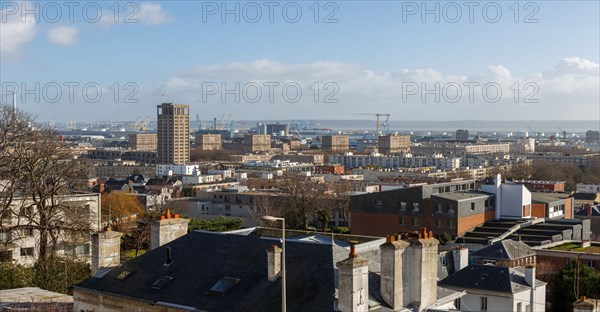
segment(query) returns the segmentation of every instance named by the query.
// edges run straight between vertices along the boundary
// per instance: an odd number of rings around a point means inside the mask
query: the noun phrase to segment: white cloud
[[[11,14],[9,10],[9,5],[13,5],[18,6],[17,9],[21,6],[21,2],[16,2],[12,3],[7,3],[5,7],[6,9],[1,11],[0,38],[0,52],[3,57],[15,57],[19,55],[22,49],[22,47],[34,38],[36,25],[34,16],[28,15],[21,19],[21,14]]]
[[[48,38],[52,43],[60,45],[74,45],[76,42],[76,38],[79,32],[79,31],[76,27],[62,26],[51,28],[48,33]]]
[[[139,4],[139,11],[135,14],[134,18],[138,19],[142,23],[150,25],[156,25],[163,24],[168,22],[172,19],[166,12],[162,7],[161,4],[148,2],[144,2]]]

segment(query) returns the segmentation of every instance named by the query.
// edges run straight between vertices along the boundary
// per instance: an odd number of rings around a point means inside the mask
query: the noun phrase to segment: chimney
[[[461,245],[460,249],[454,250],[452,250],[454,269],[455,272],[457,272],[468,266],[468,249]]]
[[[407,303],[417,311],[422,311],[433,304],[437,299],[437,270],[438,248],[439,242],[427,232],[426,228],[422,228],[416,239],[415,236],[408,241],[409,245],[406,249],[408,264],[405,264],[408,275],[404,277],[404,289],[407,293],[408,299],[404,303],[406,307]]]
[[[501,219],[502,213],[502,183],[501,174],[497,174],[496,176],[495,183],[496,190],[495,195],[495,219],[497,220]]]
[[[535,265],[529,265],[525,266],[525,282],[530,286],[535,288],[535,273],[536,275]]]
[[[392,236],[388,235],[386,238],[386,242],[380,246],[381,254],[381,281],[380,290],[382,299],[393,309],[396,310],[402,308],[409,298],[405,298],[404,277],[410,274],[407,270],[408,266],[403,264],[408,261],[404,259],[408,256],[405,250],[410,244],[405,241],[397,240],[398,237],[393,235]]]
[[[369,310],[368,303],[369,298],[368,267],[368,260],[356,255],[355,242],[351,242],[350,254],[347,259],[337,262],[338,274],[338,310],[344,312],[366,312]]]
[[[588,216],[592,216],[593,214],[593,207],[590,203],[589,205],[588,203],[587,208],[588,209],[587,214]]]
[[[92,272],[92,276],[96,274],[100,269],[115,267],[120,265],[120,241],[122,233],[112,231],[109,227],[108,231],[96,233],[92,235],[92,262],[91,266]]]
[[[277,280],[280,276],[281,268],[282,249],[276,245],[272,245],[267,248],[268,276],[268,280],[272,282]]]
[[[175,214],[172,216],[168,208],[166,213],[163,217],[162,215],[160,220],[156,220],[151,223],[151,235],[150,250],[155,249],[176,239],[188,233],[188,227],[189,219],[179,218],[179,214]]]

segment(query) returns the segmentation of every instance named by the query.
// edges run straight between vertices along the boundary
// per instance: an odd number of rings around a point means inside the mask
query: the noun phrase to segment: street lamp
[[[285,247],[285,218],[281,218],[270,216],[264,216],[260,219],[273,222],[276,221],[282,221],[282,262],[281,266],[282,268],[282,312],[286,312],[286,275],[285,256],[286,252]]]

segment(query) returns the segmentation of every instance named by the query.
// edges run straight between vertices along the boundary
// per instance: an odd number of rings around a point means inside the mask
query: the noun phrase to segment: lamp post
[[[281,218],[270,216],[263,216],[260,220],[273,221],[271,222],[278,221],[282,221],[282,261],[281,265],[282,269],[282,312],[286,312],[286,268],[285,263],[286,265],[285,256],[286,252],[285,247],[285,218]]]

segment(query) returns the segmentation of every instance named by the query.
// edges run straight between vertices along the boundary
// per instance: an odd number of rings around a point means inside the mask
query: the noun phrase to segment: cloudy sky
[[[155,117],[155,106],[163,101],[191,104],[193,117],[197,114],[204,120],[230,113],[233,119],[360,119],[352,114],[369,112],[390,113],[393,120],[593,120],[600,116],[599,1],[478,2],[429,2],[391,1],[273,2],[193,1],[137,2],[90,1],[78,2],[17,2],[1,0],[2,19],[0,38],[2,101],[11,103],[9,92],[17,91],[17,105],[44,120],[134,120],[139,116]]]

